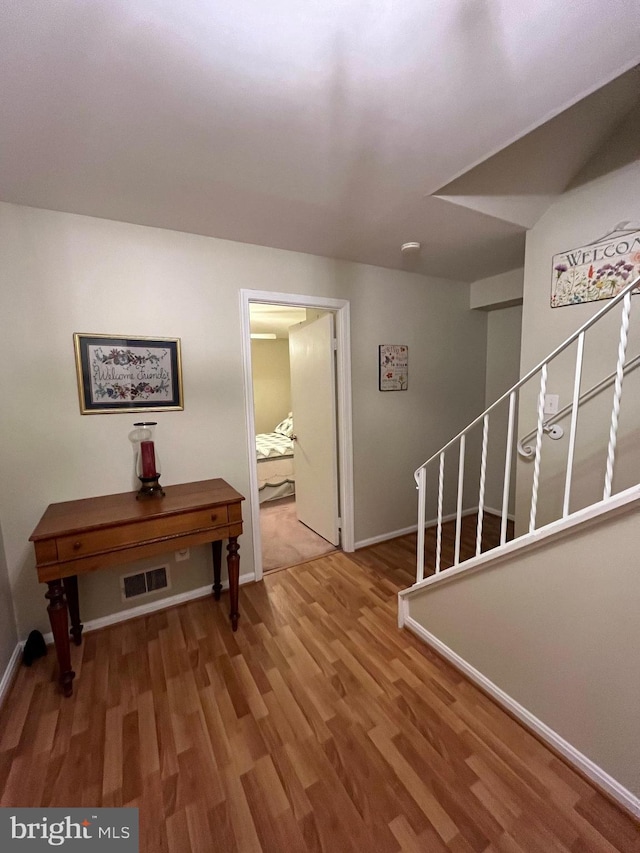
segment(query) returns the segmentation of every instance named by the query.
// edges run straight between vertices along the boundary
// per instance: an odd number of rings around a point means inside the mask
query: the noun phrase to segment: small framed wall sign
[[[131,338],[107,335],[74,333],[74,343],[81,414],[176,410],[183,410],[182,373],[180,339]]]
[[[396,391],[407,390],[408,386],[408,345],[379,345],[379,391]]]

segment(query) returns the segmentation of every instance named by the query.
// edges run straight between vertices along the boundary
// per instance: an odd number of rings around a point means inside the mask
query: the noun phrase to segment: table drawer
[[[225,525],[228,521],[228,510],[225,506],[151,519],[142,520],[103,530],[97,530],[56,538],[58,560],[68,560],[121,547],[172,536]]]

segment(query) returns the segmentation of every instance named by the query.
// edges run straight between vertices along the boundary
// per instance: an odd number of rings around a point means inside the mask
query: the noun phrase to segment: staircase
[[[416,633],[633,814],[640,817],[640,726],[636,710],[640,705],[640,665],[636,651],[640,640],[640,565],[637,515],[640,510],[640,419],[639,366],[640,336],[640,324],[632,322],[632,293],[640,284],[639,275],[498,400],[415,471],[418,499],[418,539],[415,584],[399,593],[399,625]],[[549,415],[550,390],[571,402]],[[443,548],[443,526],[454,526],[453,548]],[[500,494],[499,507],[489,505],[486,496]]]
[[[456,534],[453,567],[467,567],[483,553],[482,540],[486,507],[485,498],[492,419],[506,409],[506,440],[502,455],[503,467],[500,473],[502,485],[501,508],[489,510],[500,517],[499,547],[504,547],[509,539],[508,531],[515,453],[532,463],[531,484],[526,510],[526,524],[521,521],[516,525],[515,539],[524,539],[555,523],[567,521],[577,510],[572,505],[572,490],[580,416],[586,405],[611,389],[612,395],[606,440],[600,449],[604,475],[600,494],[591,503],[601,511],[620,489],[613,488],[624,377],[640,364],[640,355],[627,358],[631,326],[631,294],[640,285],[640,275],[626,286],[598,312],[484,412],[415,471],[418,490],[418,536],[416,585],[425,580],[425,531],[435,526],[435,576],[442,571],[442,524],[455,518]],[[537,522],[545,435],[551,440],[566,439],[561,510],[559,517],[542,525]],[[616,307],[620,313],[615,369],[602,377],[586,391],[582,389],[583,369],[588,357],[588,346],[592,337],[597,359],[602,343],[598,333],[606,321],[615,315]],[[551,416],[545,413],[548,379],[552,366],[563,359],[563,371],[572,348],[574,352],[571,403]],[[536,427],[516,442],[516,422],[520,399],[536,383]],[[465,559],[461,555],[462,519],[469,514],[477,514],[475,553]],[[476,490],[472,490],[473,473],[467,470],[469,447],[474,442],[479,464]],[[453,486],[448,503],[453,512],[445,513],[446,472],[454,465],[455,481],[450,476],[448,485]],[[436,518],[426,520],[430,494],[436,509]],[[595,465],[594,448],[590,446],[586,451]],[[524,443],[533,438],[533,445]],[[564,428],[560,423],[569,419]],[[499,557],[499,549],[492,556]]]

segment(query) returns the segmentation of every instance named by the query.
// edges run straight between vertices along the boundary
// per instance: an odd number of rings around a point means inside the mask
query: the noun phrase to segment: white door
[[[291,391],[294,431],[295,499],[298,519],[307,526],[334,545],[339,545],[338,510],[338,478],[333,314],[329,313],[317,319],[289,328],[289,340]]]

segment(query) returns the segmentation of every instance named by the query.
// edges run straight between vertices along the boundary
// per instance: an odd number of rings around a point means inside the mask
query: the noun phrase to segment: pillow
[[[275,427],[274,432],[285,436],[291,438],[293,434],[293,419],[291,411],[286,418]]]

